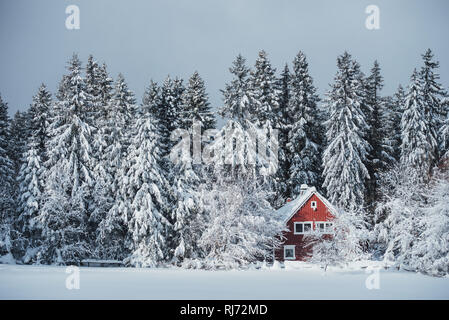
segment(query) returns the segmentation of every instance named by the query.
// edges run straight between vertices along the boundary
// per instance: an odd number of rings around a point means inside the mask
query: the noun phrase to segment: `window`
[[[332,234],[332,223],[328,222],[317,222],[315,223],[316,229],[316,231],[320,233],[327,234]]]
[[[325,233],[327,233],[332,234],[333,232],[332,228],[333,224],[331,223],[326,223],[325,226]]]
[[[311,201],[311,208],[314,210],[318,209],[317,208],[317,202],[315,201]]]
[[[294,234],[301,234],[310,233],[312,230],[312,222],[295,222],[294,225]]]
[[[288,245],[284,246],[284,259],[287,260],[294,260],[296,258],[295,255],[295,245]]]
[[[316,231],[322,233],[324,233],[325,229],[325,223],[323,222],[317,222],[316,225]]]
[[[312,228],[312,223],[304,223],[304,233],[306,233],[311,232]]]

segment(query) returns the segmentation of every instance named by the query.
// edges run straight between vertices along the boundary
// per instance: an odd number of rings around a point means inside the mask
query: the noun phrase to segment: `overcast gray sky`
[[[290,1],[284,0],[129,0],[125,1],[97,0],[68,1],[56,0],[27,1],[23,0],[0,0],[0,94],[10,105],[10,113],[27,108],[41,83],[45,82],[54,94],[67,62],[73,52],[78,52],[84,63],[91,52],[99,62],[106,62],[113,77],[122,71],[139,103],[145,87],[151,78],[160,82],[169,74],[187,79],[196,69],[206,82],[211,103],[214,107],[221,106],[221,95],[219,91],[230,78],[228,69],[237,54],[242,53],[247,59],[248,65],[253,65],[260,49],[266,50],[274,66],[279,70],[286,62],[290,64],[298,50],[304,51],[309,59],[310,71],[321,94],[326,91],[336,71],[336,57],[347,49],[361,64],[366,73],[376,58],[380,62],[385,80],[384,94],[391,94],[400,83],[406,85],[413,68],[421,66],[420,55],[430,46],[440,61],[441,80],[446,87],[449,83],[449,0],[416,1],[410,0],[337,0]],[[80,7],[80,30],[67,30],[65,26],[66,15],[65,8],[72,3]],[[366,8],[371,3],[380,8],[380,30],[365,29]]]

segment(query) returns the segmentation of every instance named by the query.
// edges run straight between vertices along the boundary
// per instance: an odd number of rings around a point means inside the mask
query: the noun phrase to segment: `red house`
[[[334,207],[317,191],[315,187],[309,187],[306,185],[301,185],[300,191],[300,195],[295,199],[286,203],[284,206],[277,210],[290,232],[284,232],[285,239],[281,248],[275,250],[275,259],[280,261],[289,260],[296,260],[305,261],[311,254],[312,249],[304,240],[304,236],[314,230],[319,233],[332,235],[332,220],[336,213]]]

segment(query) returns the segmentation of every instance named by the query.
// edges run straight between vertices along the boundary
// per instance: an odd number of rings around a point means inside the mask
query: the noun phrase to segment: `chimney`
[[[308,189],[308,185],[306,184],[302,184],[300,187],[300,196],[304,195],[304,194]]]

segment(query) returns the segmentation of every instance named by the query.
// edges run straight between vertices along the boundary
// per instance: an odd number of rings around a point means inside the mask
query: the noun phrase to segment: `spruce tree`
[[[48,141],[49,137],[48,130],[50,118],[50,112],[53,101],[51,95],[46,86],[42,84],[39,89],[35,97],[33,98],[33,102],[30,108],[29,113],[30,135],[37,144],[38,154],[42,161],[47,161],[47,156],[46,145]]]
[[[223,95],[224,104],[219,113],[222,116],[240,122],[242,125],[247,120],[251,118],[250,114],[253,102],[252,96],[249,90],[249,81],[248,77],[250,69],[245,66],[246,60],[239,54],[229,70],[234,77],[229,84],[225,84],[225,89],[221,91]]]
[[[402,86],[400,84],[395,94],[391,97],[386,97],[384,100],[386,112],[383,120],[385,124],[386,143],[387,143],[391,151],[391,155],[394,159],[393,162],[396,163],[400,160],[401,132],[401,126],[400,126],[403,110],[405,103],[405,92]]]
[[[276,129],[278,129],[278,141],[279,145],[278,154],[278,169],[276,173],[276,176],[279,195],[279,199],[283,200],[290,196],[290,193],[288,185],[289,175],[289,170],[291,163],[291,156],[290,151],[287,145],[288,141],[288,136],[293,124],[294,120],[291,114],[290,114],[288,106],[291,94],[291,75],[287,64],[286,64],[278,80],[277,85],[279,92],[279,111],[277,115],[277,122]],[[279,203],[274,206],[282,205],[284,203]]]
[[[92,133],[93,139],[92,147],[94,151],[92,168],[95,179],[93,202],[93,209],[89,218],[89,231],[91,240],[95,242],[96,255],[103,251],[102,246],[98,244],[98,232],[99,225],[105,218],[114,201],[114,195],[112,191],[113,182],[110,174],[111,168],[109,162],[116,160],[108,152],[112,142],[111,131],[116,130],[115,125],[110,122],[113,115],[110,109],[112,103],[113,87],[112,80],[109,76],[105,64],[101,66],[89,56],[86,68],[86,89],[90,96],[92,101],[90,122],[94,128]]]
[[[275,75],[276,69],[272,67],[265,51],[261,50],[259,53],[253,70],[250,72],[248,93],[251,98],[250,119],[254,119],[253,123],[259,128],[263,128],[268,135],[267,139],[279,139],[279,132],[273,137],[269,134],[275,134],[274,129],[278,130],[281,125],[281,118],[279,102],[280,91],[278,87],[278,80]],[[285,187],[281,180],[277,168],[275,173],[262,177],[267,187],[273,191],[273,195],[270,200],[273,205],[277,207],[283,203],[283,195]],[[256,141],[256,146],[259,150],[258,158],[262,158],[269,150],[264,151],[260,141]],[[257,164],[257,173],[260,177],[261,164]],[[277,162],[276,166],[279,167],[279,152],[277,152],[276,157]],[[276,150],[279,150],[279,141],[277,140]]]
[[[162,154],[162,157],[166,163],[164,166],[164,170],[169,171],[170,165],[167,159],[170,152],[176,142],[171,140],[170,138],[173,131],[181,127],[180,117],[182,106],[182,95],[185,90],[182,79],[177,78],[173,79],[169,76],[167,76],[162,85],[160,95],[160,103],[157,111],[155,114],[155,118],[159,124],[161,135],[163,149],[161,150]]]
[[[92,100],[90,105],[91,109],[89,111],[93,116],[95,120],[98,118],[101,113],[101,108],[104,107],[101,102],[100,87],[100,78],[101,70],[99,64],[94,59],[92,55],[89,55],[88,60],[86,66],[86,79],[85,77],[86,85],[86,89],[87,93],[91,96],[91,100]]]
[[[253,70],[250,74],[249,84],[253,100],[252,116],[257,120],[256,125],[261,127],[267,124],[271,125],[273,127],[277,127],[278,114],[279,110],[279,95],[280,93],[277,87],[277,80],[275,74],[276,69],[272,67],[265,51],[260,51]]]
[[[12,242],[11,244],[11,226],[14,216],[14,205],[15,207],[13,190],[14,186],[14,164],[9,154],[11,140],[10,127],[10,120],[8,116],[8,106],[6,102],[4,102],[0,95],[0,256],[2,256],[11,253]]]
[[[426,114],[425,96],[423,92],[423,84],[418,73],[415,69],[412,75],[406,99],[401,122],[402,135],[401,154],[401,166],[414,168],[420,175],[420,179],[427,180],[430,173],[435,162],[435,151],[438,146],[434,130],[431,122]]]
[[[211,109],[206,90],[205,85],[198,72],[194,72],[192,76],[190,77],[188,85],[182,96],[181,114],[181,118],[183,121],[182,127],[185,129],[191,128],[195,121],[201,123],[202,131],[214,129],[216,124],[214,115]]]
[[[29,127],[29,115],[27,111],[21,112],[22,111],[17,111],[11,121],[10,128],[11,138],[9,151],[10,153],[10,157],[13,161],[15,175],[16,177],[22,165],[23,161],[23,155],[26,150],[26,143],[28,138],[30,134]]]
[[[438,133],[445,119],[446,112],[446,107],[443,99],[447,96],[447,93],[439,82],[440,77],[436,70],[439,68],[439,62],[434,60],[434,56],[431,50],[429,48],[422,56],[424,64],[420,71],[419,76],[422,88],[422,99],[424,110],[424,114],[425,120],[428,124],[429,135],[440,143]],[[429,154],[429,165],[433,166],[437,164],[441,155],[437,145],[432,144],[430,149],[428,150]]]
[[[199,194],[198,189],[202,181],[201,177],[197,173],[192,165],[191,159],[181,159],[174,167],[174,177],[173,190],[174,202],[172,217],[174,223],[173,227],[175,234],[175,248],[174,255],[177,261],[181,261],[185,259],[196,258],[200,256],[199,250],[197,244],[199,238],[201,234],[200,224],[203,218],[203,209],[199,200]]]
[[[309,73],[307,60],[303,52],[299,52],[293,62],[293,70],[290,83],[291,92],[288,107],[288,112],[292,118],[288,140],[288,144],[290,159],[289,177],[288,184],[290,196],[294,198],[299,195],[301,184],[307,184],[313,186],[321,185],[322,128],[320,118],[320,112],[317,106],[319,99],[313,84],[313,80]]]
[[[346,52],[341,56],[337,58],[338,70],[325,103],[329,111],[329,118],[326,122],[326,135],[328,143],[323,155],[324,177],[323,187],[327,189],[329,200],[340,207],[350,210],[355,210],[364,207],[365,183],[369,176],[365,163],[371,147],[365,138],[369,127],[362,109],[364,87],[361,78],[360,65],[352,59],[351,55]]]
[[[278,157],[275,153],[277,145],[276,137],[272,123],[268,116],[263,116],[260,106],[264,105],[269,108],[268,104],[261,104],[261,101],[269,101],[268,94],[265,98],[262,90],[255,90],[256,73],[252,73],[248,78],[249,70],[245,65],[245,59],[239,54],[229,70],[234,77],[223,91],[224,105],[220,111],[220,115],[230,119],[215,137],[214,145],[217,149],[216,160],[222,168],[236,179],[253,179],[257,177],[269,189],[276,190],[272,178],[276,164],[271,161]],[[256,74],[262,74],[264,69],[272,70],[265,58],[261,58],[260,71]],[[270,80],[270,88],[275,85]],[[273,197],[272,202],[277,198]]]
[[[29,127],[30,135],[26,142],[26,149],[23,156],[23,163],[19,171],[17,179],[19,186],[18,209],[18,217],[16,227],[21,234],[22,241],[20,241],[18,250],[23,254],[26,249],[26,254],[22,260],[27,263],[34,260],[34,254],[41,243],[41,229],[39,224],[36,220],[43,205],[42,196],[44,190],[45,176],[45,168],[44,163],[47,158],[47,154],[46,145],[48,141],[49,112],[52,102],[51,94],[43,83],[34,97],[30,108],[28,112],[29,116]]]
[[[93,184],[92,161],[92,127],[89,123],[90,97],[86,90],[86,83],[81,74],[81,61],[74,54],[68,64],[69,73],[65,79],[65,86],[60,96],[65,99],[55,102],[58,106],[52,118],[49,128],[50,139],[47,146],[48,156],[46,167],[46,183],[43,197],[44,204],[38,218],[42,225],[44,241],[38,258],[48,263],[66,264],[71,263],[79,263],[81,259],[90,256],[89,238],[87,225],[92,203],[92,188]]]
[[[386,132],[385,119],[386,115],[385,106],[385,100],[380,93],[383,87],[383,79],[380,67],[377,61],[375,61],[369,76],[365,80],[365,102],[364,100],[365,113],[369,127],[369,131],[367,136],[367,140],[371,147],[366,164],[370,178],[367,182],[366,187],[366,203],[373,214],[375,202],[379,199],[379,181],[381,173],[386,171],[389,165],[394,162],[394,158],[390,155],[393,151],[388,144]]]
[[[130,265],[145,267],[155,267],[169,259],[170,254],[167,244],[167,235],[170,228],[170,223],[165,216],[165,207],[168,201],[161,189],[166,189],[168,183],[160,166],[161,151],[158,146],[159,137],[154,123],[154,119],[148,108],[142,107],[135,123],[135,129],[126,160],[128,164],[127,177],[124,183],[127,191],[128,205],[132,214],[128,225],[129,233],[128,243],[131,253],[127,261]]]
[[[182,157],[178,159],[174,165],[174,180],[173,187],[174,205],[172,217],[174,223],[175,241],[175,257],[178,261],[188,258],[193,258],[198,256],[197,241],[200,233],[199,222],[201,219],[202,209],[198,199],[198,187],[205,177],[207,173],[202,163],[193,163],[192,152],[197,150],[193,150],[193,146],[190,142],[205,131],[215,128],[215,120],[213,114],[210,109],[209,104],[205,90],[204,83],[196,71],[189,80],[189,84],[182,96],[182,103],[180,116],[181,128],[187,131],[189,145],[182,147],[188,150],[181,150]],[[201,125],[201,132],[194,132],[193,124]],[[193,141],[194,144],[199,141]],[[181,144],[186,143],[181,141]]]
[[[178,78],[172,79],[168,76],[164,82],[161,89],[159,112],[155,113],[155,119],[158,123],[158,127],[157,131],[160,133],[161,139],[158,146],[161,150],[161,155],[157,161],[160,163],[161,173],[170,186],[173,186],[175,182],[174,168],[174,164],[170,158],[178,142],[174,134],[177,129],[183,128],[182,116],[183,104],[183,95],[185,88],[182,79]],[[172,224],[174,223],[174,217],[173,213],[176,205],[176,200],[172,188],[161,185],[161,191],[163,196],[166,200],[166,205],[161,212],[168,221]],[[166,246],[171,248],[176,247],[176,239],[172,235]],[[170,232],[174,231],[170,228]]]
[[[126,160],[134,131],[132,130],[136,115],[136,103],[134,94],[128,87],[123,75],[119,73],[110,100],[105,109],[104,124],[100,132],[103,148],[98,166],[94,169],[97,175],[96,191],[96,202],[95,219],[98,224],[96,235],[96,255],[105,259],[124,259],[128,253],[124,243],[126,237],[128,224],[132,216],[132,211],[129,205],[129,191],[126,184],[129,164]]]
[[[441,141],[441,148],[442,152],[441,152],[443,159],[448,159],[449,157],[449,99],[446,99],[445,102],[448,107],[447,108],[447,115],[445,120],[442,126],[440,131]]]

